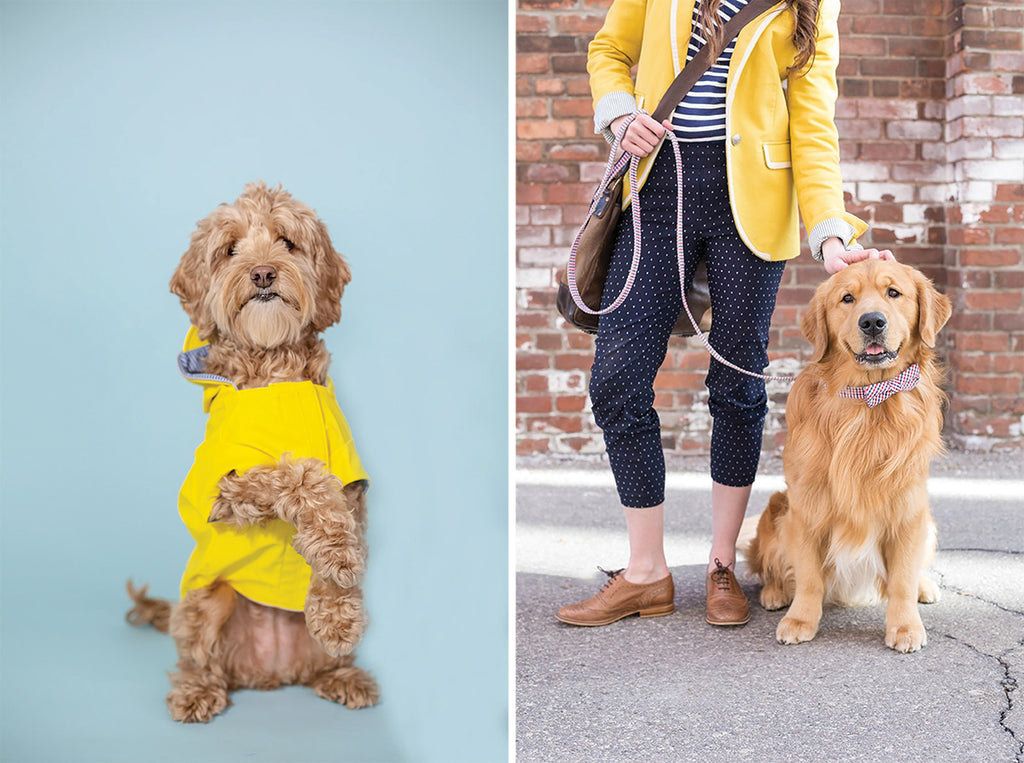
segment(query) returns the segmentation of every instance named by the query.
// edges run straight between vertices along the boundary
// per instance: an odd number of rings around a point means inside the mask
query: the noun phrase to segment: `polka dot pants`
[[[628,297],[618,309],[600,318],[589,389],[596,421],[602,430],[622,505],[635,508],[654,507],[664,502],[665,467],[658,414],[654,409],[653,380],[665,357],[669,335],[681,308],[675,233],[676,199],[675,159],[669,145],[662,148],[640,193],[642,253],[638,276]],[[763,261],[748,250],[736,232],[728,196],[724,142],[680,143],[683,158],[684,246],[687,280],[701,258],[706,262],[713,317],[709,339],[718,352],[734,364],[756,372],[767,367],[768,328],[785,263]],[[713,424],[711,443],[711,477],[719,484],[745,487],[753,482],[759,459],[767,399],[763,380],[740,374],[711,359],[706,381]],[[631,213],[621,215],[602,304],[605,308],[620,293],[631,263],[633,240]]]

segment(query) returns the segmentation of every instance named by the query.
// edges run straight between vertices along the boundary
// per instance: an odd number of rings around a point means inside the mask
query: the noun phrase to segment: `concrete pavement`
[[[562,625],[552,617],[558,606],[590,596],[605,578],[594,567],[619,568],[628,560],[623,521],[607,466],[523,461],[517,476],[516,752],[518,761],[692,761],[703,760],[800,761],[1024,761],[1024,500],[1024,453],[1001,454],[954,453],[934,465],[929,487],[941,548],[932,569],[943,599],[921,608],[929,642],[921,652],[904,656],[884,647],[884,605],[856,609],[826,608],[817,639],[799,646],[779,646],[773,633],[784,612],[767,612],[754,603],[750,623],[739,629],[716,629],[703,623],[703,574],[710,537],[710,486],[705,459],[671,461],[666,514],[666,550],[676,585],[676,612],[670,616],[642,621],[635,617],[598,629]],[[781,480],[778,459],[765,461],[750,507],[756,512]],[[757,583],[745,579],[739,562],[740,580],[752,602],[756,602]]]

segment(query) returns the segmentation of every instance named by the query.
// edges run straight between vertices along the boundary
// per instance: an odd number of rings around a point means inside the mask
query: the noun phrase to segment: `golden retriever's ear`
[[[828,287],[823,283],[816,291],[810,303],[803,313],[801,321],[801,329],[804,335],[813,345],[813,353],[812,362],[820,362],[828,352],[830,337],[825,304]]]
[[[170,290],[179,297],[183,308],[189,317],[191,323],[198,331],[200,338],[205,340],[211,338],[215,330],[214,318],[206,304],[207,292],[211,278],[207,264],[206,257],[208,226],[204,220],[192,234],[190,247],[185,253],[170,281]]]
[[[340,302],[345,286],[351,281],[351,271],[346,261],[334,249],[324,224],[317,219],[314,240],[314,259],[319,285],[319,291],[317,295],[313,325],[316,331],[322,331],[340,320],[341,312]]]
[[[937,335],[950,318],[952,310],[949,298],[936,290],[932,282],[921,273],[915,270],[915,283],[917,290],[918,314],[918,329],[922,342],[931,349],[935,347]]]

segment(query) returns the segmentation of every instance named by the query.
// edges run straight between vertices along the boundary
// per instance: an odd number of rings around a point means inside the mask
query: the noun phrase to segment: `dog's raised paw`
[[[776,637],[778,642],[782,644],[795,644],[809,641],[813,639],[817,632],[817,623],[812,623],[789,616],[785,616],[780,622],[777,628]]]
[[[358,589],[352,589],[348,592],[340,593],[332,585],[326,593],[320,593],[311,588],[304,610],[307,629],[311,635],[329,655],[337,657],[351,653],[361,638],[365,629],[366,619],[362,604],[362,599]]]

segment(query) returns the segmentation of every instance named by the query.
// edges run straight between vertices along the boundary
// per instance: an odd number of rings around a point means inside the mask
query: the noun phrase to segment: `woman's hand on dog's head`
[[[822,253],[825,270],[830,275],[837,273],[856,262],[869,259],[896,260],[891,250],[865,249],[846,250],[842,241],[832,236],[822,244]]]

